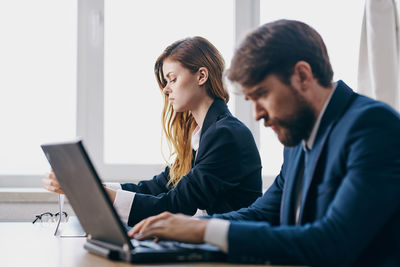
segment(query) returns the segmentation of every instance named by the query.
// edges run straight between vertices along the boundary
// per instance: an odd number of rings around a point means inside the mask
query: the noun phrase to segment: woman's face
[[[182,66],[179,62],[167,58],[164,60],[162,69],[163,71],[164,77],[167,83],[163,90],[163,93],[168,96],[170,105],[171,104],[175,112],[182,112],[195,109],[197,105],[201,100],[204,95],[204,91],[205,89],[200,86],[205,83],[201,77],[200,71],[193,74],[187,69]]]

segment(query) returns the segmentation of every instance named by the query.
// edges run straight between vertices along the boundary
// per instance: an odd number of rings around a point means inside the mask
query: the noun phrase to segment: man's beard
[[[316,120],[316,116],[314,111],[310,104],[303,98],[293,89],[295,94],[296,102],[294,105],[294,109],[293,113],[285,118],[274,118],[267,123],[275,126],[275,131],[281,143],[285,146],[290,147],[298,145],[303,139],[305,140],[309,138],[312,129]]]

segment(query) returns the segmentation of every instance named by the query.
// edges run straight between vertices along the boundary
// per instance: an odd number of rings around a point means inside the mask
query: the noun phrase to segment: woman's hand
[[[111,203],[114,203],[116,196],[117,191],[106,187],[106,185],[103,185],[110,199]]]
[[[46,174],[46,178],[43,178],[42,181],[43,184],[45,189],[49,190],[48,191],[60,194],[64,194],[63,190],[61,188],[55,175],[53,170],[51,169],[49,173]]]
[[[180,214],[172,214],[168,212],[164,212],[156,216],[153,216],[143,220],[137,224],[129,231],[128,235],[136,239],[141,240],[152,238],[155,238],[155,241],[162,239],[176,240],[181,242],[196,243],[203,243],[205,231],[208,221],[209,220],[195,218]]]

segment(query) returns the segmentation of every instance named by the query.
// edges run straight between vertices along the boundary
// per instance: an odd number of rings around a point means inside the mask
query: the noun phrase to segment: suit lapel
[[[218,121],[221,116],[231,115],[231,114],[226,104],[222,99],[217,98],[216,97],[208,110],[202,126],[200,135],[199,146],[197,151],[198,152],[194,154],[194,160],[192,166],[195,166],[198,161],[197,160],[202,157],[202,154],[204,149],[202,145],[202,143],[203,137],[207,135],[207,130],[214,124]]]
[[[200,144],[203,137],[209,127],[218,120],[218,117],[224,114],[230,113],[226,104],[222,99],[216,98],[215,98],[208,111],[204,120],[201,131],[200,140]]]
[[[321,153],[329,135],[337,121],[342,115],[345,111],[353,98],[354,93],[343,81],[338,81],[336,89],[323,115],[312,150],[308,151],[308,157],[304,171],[304,176],[301,207],[300,211],[299,220],[301,223],[303,220],[304,208],[306,204],[310,186],[312,182],[315,177],[314,176]]]

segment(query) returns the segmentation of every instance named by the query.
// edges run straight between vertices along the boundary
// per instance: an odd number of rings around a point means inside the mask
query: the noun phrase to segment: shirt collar
[[[199,147],[200,138],[201,134],[201,128],[198,126],[197,125],[194,131],[193,130],[191,142],[192,148],[193,150],[197,151]]]
[[[334,83],[333,84],[333,89],[330,95],[326,101],[323,108],[318,116],[318,117],[315,123],[308,139],[307,140],[303,140],[303,149],[306,150],[311,150],[314,144],[315,140],[321,121],[322,118],[333,94],[336,89],[337,85],[337,82],[336,82]]]

